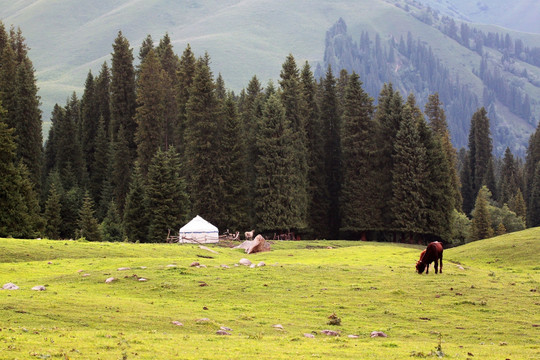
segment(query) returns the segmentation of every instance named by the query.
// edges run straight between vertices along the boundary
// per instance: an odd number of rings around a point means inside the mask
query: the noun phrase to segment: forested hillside
[[[425,8],[415,3],[410,3],[405,10],[430,27],[432,34],[415,36],[410,30],[406,36],[385,35],[363,31],[357,40],[349,34],[345,21],[341,19],[327,31],[324,67],[330,65],[335,69],[344,69],[358,72],[366,85],[366,89],[374,97],[384,82],[391,82],[404,93],[416,93],[420,104],[425,104],[430,93],[438,92],[448,115],[448,121],[454,143],[458,148],[466,146],[469,120],[476,107],[485,106],[492,121],[492,132],[496,154],[502,155],[508,145],[518,156],[524,156],[530,134],[536,125],[540,114],[540,70],[538,61],[540,52],[540,47],[531,46],[505,33],[485,32],[466,23],[456,23],[452,18],[444,17],[429,8]],[[455,53],[449,52],[450,48],[444,49],[437,42],[442,40],[453,44]],[[463,66],[463,61],[471,62],[469,66]],[[323,71],[319,67],[318,76]]]
[[[166,33],[156,43],[149,34],[143,41],[136,56],[124,33],[118,32],[112,47],[112,61],[103,63],[98,74],[88,71],[81,98],[73,92],[65,104],[56,104],[51,115],[52,125],[43,149],[41,145],[41,123],[33,69],[21,31],[8,30],[0,23],[0,47],[3,65],[0,69],[0,155],[3,176],[0,182],[0,236],[66,238],[84,238],[88,240],[164,242],[170,229],[174,234],[190,217],[199,214],[223,231],[255,229],[269,237],[293,232],[303,238],[340,238],[424,242],[435,239],[458,244],[503,233],[540,225],[540,129],[530,140],[525,164],[507,148],[503,159],[494,155],[488,113],[484,107],[476,109],[470,120],[467,149],[455,152],[438,92],[429,95],[425,108],[419,106],[413,93],[402,95],[390,82],[383,85],[376,102],[367,93],[358,74],[341,70],[338,77],[329,66],[321,79],[317,81],[308,62],[299,65],[291,53],[284,59],[278,82],[261,83],[255,75],[238,94],[228,90],[222,75],[213,73],[210,54],[194,54],[189,44],[179,56]]]

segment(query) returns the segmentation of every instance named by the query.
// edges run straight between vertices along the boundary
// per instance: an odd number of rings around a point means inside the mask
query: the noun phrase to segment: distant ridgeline
[[[467,146],[471,115],[482,105],[486,108],[490,119],[495,154],[501,156],[508,145],[514,154],[524,157],[530,135],[535,129],[540,113],[540,48],[529,48],[519,39],[514,40],[507,34],[485,33],[464,23],[458,27],[453,19],[440,16],[428,7],[412,15],[446,35],[449,41],[455,41],[481,59],[466,75],[449,70],[448,60],[437,57],[429,44],[416,38],[409,31],[406,37],[383,39],[376,33],[373,40],[367,32],[362,32],[358,43],[348,34],[346,22],[341,18],[327,31],[324,60],[324,68],[319,63],[315,72],[316,78],[323,77],[329,64],[336,74],[343,69],[358,73],[365,89],[376,101],[383,84],[390,81],[405,96],[412,91],[422,109],[429,95],[438,92],[445,109],[453,143],[458,148]]]

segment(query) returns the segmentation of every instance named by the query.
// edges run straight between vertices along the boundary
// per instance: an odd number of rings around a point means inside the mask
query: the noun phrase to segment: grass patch
[[[139,359],[173,358],[192,359],[228,359],[248,356],[263,359],[319,358],[358,359],[401,359],[437,356],[438,350],[448,358],[491,358],[532,359],[540,356],[538,344],[540,299],[538,288],[540,277],[536,255],[540,252],[533,240],[540,238],[539,228],[446,250],[443,274],[417,275],[413,269],[421,248],[399,244],[335,241],[274,242],[272,252],[245,255],[241,250],[213,247],[219,252],[206,259],[204,251],[191,245],[107,243],[87,243],[68,241],[0,239],[0,285],[13,281],[21,290],[0,292],[0,358]],[[243,256],[255,263],[263,261],[268,265],[254,269],[235,265]],[[383,331],[388,338],[370,338],[371,331]],[[35,285],[46,285],[47,291],[40,292],[29,290]],[[338,331],[339,337],[322,335],[321,330]],[[231,329],[228,336],[215,334],[222,327]],[[189,267],[194,260],[204,264],[206,268]],[[110,284],[104,282],[109,276],[118,279]],[[313,334],[316,338],[306,338],[303,334]]]

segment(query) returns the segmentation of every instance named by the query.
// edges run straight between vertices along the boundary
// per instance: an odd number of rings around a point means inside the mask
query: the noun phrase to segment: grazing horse
[[[429,266],[433,261],[436,275],[439,269],[439,265],[438,261],[440,261],[440,270],[441,274],[443,265],[442,261],[443,255],[443,245],[439,242],[433,242],[428,244],[427,248],[421,253],[420,258],[416,265],[416,269],[419,274],[423,273],[424,269],[426,269],[426,274],[430,273],[429,272]]]
[[[251,240],[253,239],[254,231],[255,230],[252,230],[248,232],[245,232],[245,236],[246,240]]]

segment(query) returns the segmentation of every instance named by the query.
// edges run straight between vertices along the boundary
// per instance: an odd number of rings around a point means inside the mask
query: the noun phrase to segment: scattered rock
[[[263,261],[260,262],[256,265],[259,267],[266,266],[265,262]]]
[[[233,265],[236,267],[238,267],[240,265],[237,263]]]
[[[224,331],[232,331],[232,329],[228,327],[222,326],[219,328]]]
[[[227,269],[231,268],[227,265],[223,264],[219,266],[223,267],[221,268],[225,268]]]
[[[178,266],[174,264],[170,264],[165,267],[171,268],[175,268]]]
[[[307,338],[315,338],[315,335],[314,335],[310,333],[304,333],[303,336]]]
[[[328,336],[340,336],[340,335],[338,331],[330,330],[322,330],[321,333]]]
[[[437,294],[436,296],[435,294],[435,298],[440,298],[441,295]]]
[[[46,290],[45,286],[41,285],[36,286],[32,287],[31,291],[32,290],[37,291],[44,291]]]
[[[195,261],[193,262],[192,262],[190,266],[193,267],[199,266],[201,264],[199,262]]]
[[[331,246],[327,246],[326,249],[333,249],[333,247]]]
[[[284,330],[283,326],[280,324],[276,324],[272,326],[274,328],[280,330]]]
[[[87,277],[91,275],[92,274],[87,273],[80,275],[83,277]]]
[[[116,270],[118,271],[122,271],[131,270],[131,268],[129,267],[121,267]]]
[[[500,342],[499,345],[502,346],[507,346],[508,345],[507,342]]]
[[[183,326],[183,324],[181,322],[177,321],[172,321],[171,323],[177,326]]]
[[[232,334],[228,332],[223,330],[219,330],[215,333],[218,335],[230,335]]]
[[[105,283],[111,283],[117,279],[113,277],[109,277],[111,278],[107,278],[105,281]]]
[[[140,282],[145,282],[149,280],[145,278],[140,277],[142,278],[138,278],[139,283]]]
[[[53,263],[50,261],[46,263],[49,264],[49,265]]]
[[[83,272],[85,271],[81,269],[76,271],[79,273]]]
[[[347,336],[349,337],[347,338],[353,338],[354,339],[359,338],[359,335],[352,334]]]
[[[7,283],[3,285],[2,289],[5,290],[19,290],[20,288],[16,285],[10,282],[11,283]]]
[[[240,259],[239,264],[246,266],[250,266],[252,264],[251,261],[245,258],[241,258],[243,259]]]
[[[144,266],[140,266],[140,269],[145,269],[148,267]]]
[[[462,265],[457,265],[457,268],[460,270],[465,270],[464,267],[460,266]]]
[[[370,337],[384,337],[386,338],[387,336],[388,335],[381,331],[373,331],[372,333],[371,331]]]
[[[215,254],[219,254],[218,252],[207,247],[202,245],[200,245],[199,248],[210,252]]]
[[[199,323],[209,322],[211,320],[208,318],[199,318],[201,319],[196,319],[196,322]]]
[[[250,268],[255,268],[256,266],[253,262],[250,266]]]
[[[207,268],[207,265],[202,264],[202,265],[197,266],[197,268]]]

